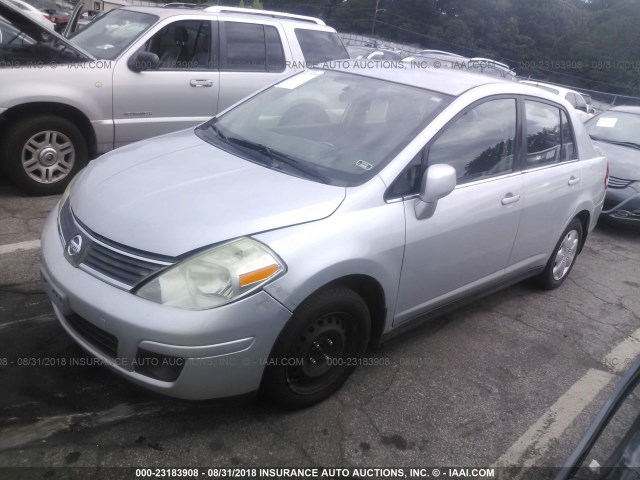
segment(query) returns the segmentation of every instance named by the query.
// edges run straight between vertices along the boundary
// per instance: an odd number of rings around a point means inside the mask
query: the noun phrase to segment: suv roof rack
[[[426,50],[421,50],[416,53],[416,55],[422,55],[437,54],[441,55],[455,57],[464,58],[466,58],[461,55],[450,52],[439,50],[428,49]]]
[[[183,3],[185,2],[173,2],[162,5],[163,8],[172,8],[193,9],[203,9],[210,6],[212,4]]]
[[[475,57],[468,60],[472,61],[485,62],[502,67],[508,70],[511,70],[509,66],[505,64],[492,59],[485,58],[481,57]]]
[[[317,18],[313,17],[266,10],[235,7],[212,6],[205,8],[205,11],[217,13],[237,13],[242,14],[264,16],[273,18],[294,20],[311,23],[324,26],[325,22]]]

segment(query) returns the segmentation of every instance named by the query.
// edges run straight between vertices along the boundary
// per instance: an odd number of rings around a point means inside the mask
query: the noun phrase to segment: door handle
[[[579,177],[571,176],[568,182],[568,185],[571,186],[576,184],[580,182],[580,178]]]
[[[508,193],[501,201],[502,205],[508,205],[513,204],[519,201],[520,197],[520,195],[513,195],[512,193]]]
[[[198,88],[199,87],[212,87],[213,85],[213,81],[211,80],[205,80],[194,79],[190,80],[190,86]]]

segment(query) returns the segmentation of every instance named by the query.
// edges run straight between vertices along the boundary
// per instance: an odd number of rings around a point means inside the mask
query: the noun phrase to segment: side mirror
[[[135,72],[139,72],[147,70],[154,70],[158,68],[160,64],[160,59],[155,53],[142,51],[144,52],[139,52],[131,56],[128,60],[127,64],[130,70]]]
[[[429,218],[434,215],[438,200],[450,194],[456,186],[457,175],[456,171],[452,166],[445,164],[436,164],[427,168],[422,179],[419,196],[415,204],[415,210],[416,218],[420,220]]]

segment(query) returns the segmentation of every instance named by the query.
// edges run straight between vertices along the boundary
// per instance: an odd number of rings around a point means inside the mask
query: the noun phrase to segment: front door
[[[160,62],[158,69],[135,72],[127,66],[128,55],[119,61],[114,71],[113,98],[115,133],[115,147],[154,136],[179,130],[201,123],[214,116],[218,112],[219,75],[216,51],[218,34],[217,22],[199,19],[176,20],[164,25],[153,33],[138,51],[148,51],[158,55]]]
[[[517,233],[522,207],[522,177],[517,166],[517,104],[515,98],[494,98],[474,105],[453,120],[429,145],[426,152],[428,166],[442,163],[452,165],[457,171],[457,186],[453,192],[439,201],[433,217],[421,220],[415,217],[415,199],[405,200],[406,243],[394,323],[396,325],[502,279]]]

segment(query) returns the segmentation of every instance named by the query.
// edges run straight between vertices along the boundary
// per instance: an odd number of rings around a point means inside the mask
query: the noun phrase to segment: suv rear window
[[[304,29],[295,29],[296,36],[301,47],[306,62],[311,64],[343,59],[349,58],[349,54],[337,34],[338,33]]]

